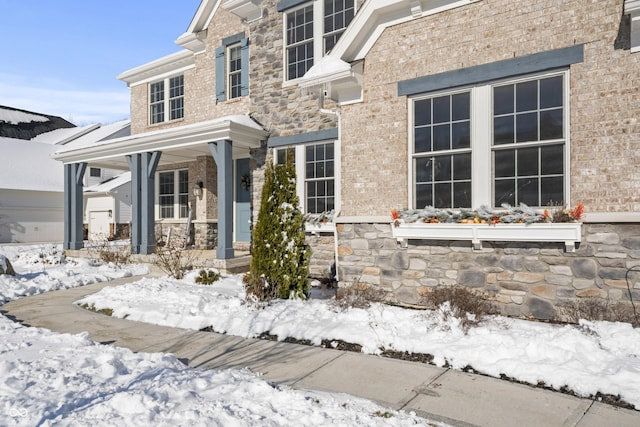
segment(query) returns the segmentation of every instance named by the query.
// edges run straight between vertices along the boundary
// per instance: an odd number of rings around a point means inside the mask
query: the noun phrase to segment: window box
[[[562,223],[507,224],[499,223],[494,225],[486,224],[433,223],[401,223],[396,226],[392,225],[393,236],[401,242],[411,239],[442,240],[471,240],[474,249],[481,249],[483,241],[530,242],[564,242],[567,252],[575,252],[575,243],[581,242],[582,230],[582,223],[578,222]]]
[[[305,225],[305,231],[312,234],[323,233],[333,233],[335,230],[335,225],[333,222],[317,223],[307,222]]]

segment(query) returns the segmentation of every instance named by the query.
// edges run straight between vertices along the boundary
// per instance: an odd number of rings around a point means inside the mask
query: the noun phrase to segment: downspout
[[[325,114],[335,115],[338,122],[338,146],[341,152],[341,136],[342,132],[341,123],[341,113],[338,106],[335,110],[322,108],[326,91],[324,87],[321,90],[319,97],[320,113]],[[337,209],[333,218],[334,226],[334,252],[335,274],[335,281],[339,283],[339,270],[338,265],[339,261],[338,252],[338,236],[336,220],[340,214],[340,209]],[[340,171],[341,168],[341,153],[337,153],[335,157],[340,162],[335,169],[336,170]],[[341,184],[340,186],[340,194],[341,192]]]

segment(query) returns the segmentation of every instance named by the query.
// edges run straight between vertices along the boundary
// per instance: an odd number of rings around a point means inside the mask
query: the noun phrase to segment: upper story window
[[[329,52],[333,47],[355,15],[355,11],[354,0],[324,0],[324,53]]]
[[[187,218],[189,207],[188,203],[189,199],[188,172],[185,168],[185,170],[165,171],[158,173],[158,217],[165,219]]]
[[[100,178],[102,176],[102,172],[101,168],[90,167],[90,171],[89,176],[92,177],[96,177]]]
[[[344,31],[355,15],[355,5],[354,0],[315,0],[314,2],[305,4],[293,9],[287,10],[284,15],[285,37],[285,80],[292,80],[303,76],[313,65],[316,58],[320,58],[332,49]]]
[[[287,79],[289,80],[301,77],[313,66],[314,56],[313,29],[313,6],[309,5],[300,9],[290,12],[286,14],[286,37]]]
[[[499,207],[505,203],[515,206],[521,203],[534,207],[565,204],[568,185],[567,139],[568,71],[564,71],[489,83],[454,92],[415,97],[410,100],[412,133],[411,138],[412,207],[467,208],[489,205]]]
[[[249,91],[249,39],[244,37],[244,33],[240,33],[222,40],[222,45],[216,48],[216,101],[219,102],[248,95]]]
[[[180,119],[184,117],[184,79],[183,75],[177,76],[154,82],[149,85],[149,120],[150,124],[155,124],[164,122],[170,120]],[[167,117],[166,111],[170,112]]]

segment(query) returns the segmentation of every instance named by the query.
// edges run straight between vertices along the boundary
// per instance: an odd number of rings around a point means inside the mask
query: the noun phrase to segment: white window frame
[[[168,76],[162,79],[152,81],[147,85],[148,97],[148,108],[147,106],[148,122],[149,125],[156,125],[168,122],[176,121],[184,119],[184,74],[177,74],[175,75]],[[170,83],[172,79],[182,77],[183,89],[182,95],[175,97],[170,97],[171,91]],[[151,87],[158,83],[163,83],[163,100],[159,102],[153,103],[151,101]],[[179,99],[182,99],[182,115],[174,119],[171,119],[171,108],[172,102]],[[161,102],[164,108],[162,120],[153,122],[152,106]]]
[[[243,69],[246,65],[242,63],[241,43],[239,42],[225,46],[225,83],[226,99],[228,100],[242,97],[242,75]],[[240,68],[235,71],[231,71],[231,51],[236,49],[239,57],[240,64]],[[239,79],[238,88],[239,93],[235,96],[233,96],[231,80],[232,76],[236,76],[237,75]]]
[[[283,11],[283,59],[284,69],[283,73],[284,87],[296,85],[297,81],[300,77],[292,79],[288,79],[288,59],[287,50],[289,46],[287,43],[287,15],[309,6],[313,7],[313,35],[312,40],[313,46],[314,64],[318,62],[325,54],[324,49],[324,36],[326,35],[324,29],[324,0],[314,0]],[[354,17],[357,13],[358,9],[357,1],[354,0]],[[336,33],[339,31],[334,29],[330,34]],[[346,25],[342,30],[346,29]]]
[[[279,147],[274,150],[273,162],[277,164],[278,152],[289,149],[294,149],[296,176],[296,191],[302,211],[308,213],[307,207],[306,190],[306,147],[315,145],[333,143],[334,145],[334,174],[333,178],[334,182],[334,212],[339,212],[341,207],[340,174],[341,166],[341,161],[340,154],[341,152],[339,140],[320,140],[302,144],[298,144],[291,146]]]
[[[181,169],[156,171],[155,196],[155,220],[175,220],[182,221],[186,220],[188,216],[189,200],[190,195],[189,190],[189,176],[187,175],[187,193],[180,193],[180,172],[186,171],[188,175],[188,168],[179,168]],[[173,217],[162,217],[161,214],[160,191],[160,174],[172,173],[174,182],[173,201]],[[180,213],[180,196],[185,194],[187,195],[187,214],[183,216]]]
[[[415,170],[413,166],[414,154],[414,101],[468,91],[470,91],[471,113],[471,140],[472,172],[471,179],[472,203],[471,208],[475,209],[483,205],[499,208],[493,206],[494,195],[493,190],[494,171],[492,159],[493,147],[493,87],[505,84],[513,84],[525,81],[536,80],[554,76],[563,75],[564,79],[563,109],[564,139],[564,205],[570,205],[570,133],[570,74],[568,69],[533,74],[497,80],[481,84],[422,94],[414,96],[408,98],[408,177],[408,206],[420,209],[424,207],[414,205]],[[544,143],[538,142],[521,146],[539,146]]]

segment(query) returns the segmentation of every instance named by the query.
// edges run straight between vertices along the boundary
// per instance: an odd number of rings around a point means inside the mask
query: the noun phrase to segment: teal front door
[[[250,174],[249,159],[237,159],[235,166],[235,241],[240,242],[251,242],[251,226],[250,185]]]

